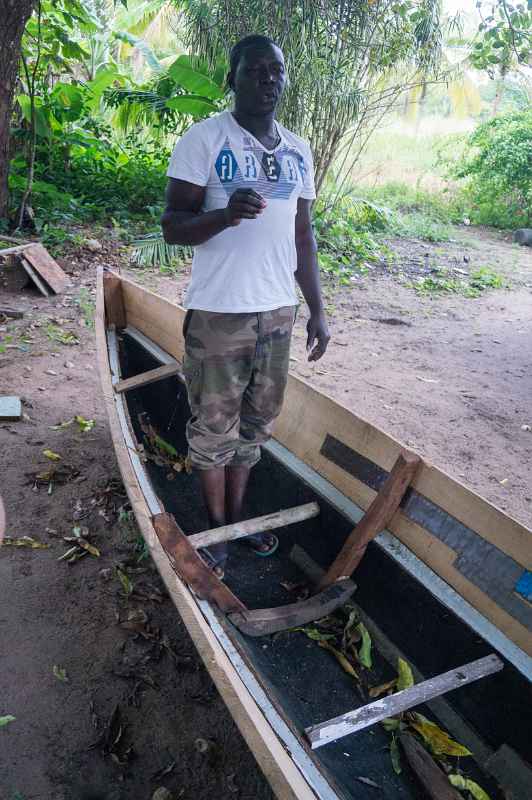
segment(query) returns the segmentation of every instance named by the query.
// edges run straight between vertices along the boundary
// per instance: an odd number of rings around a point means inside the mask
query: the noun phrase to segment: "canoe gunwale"
[[[256,678],[242,660],[235,666],[232,649],[239,655],[225,633],[222,638],[215,613],[209,604],[196,598],[174,572],[153,528],[151,516],[162,508],[155,494],[150,508],[139,481],[132,457],[137,455],[126,445],[124,423],[127,427],[125,414],[121,423],[118,407],[124,403],[124,396],[114,392],[107,333],[117,346],[116,333],[113,329],[106,332],[103,283],[103,269],[99,269],[97,277],[97,296],[95,320],[97,357],[102,391],[109,420],[113,444],[125,487],[140,529],[169,594],[218,690],[275,794],[282,800],[340,800],[339,796],[330,786],[307,753],[302,745],[270,702]],[[144,471],[140,458],[137,469]],[[115,373],[113,377],[118,380],[120,376]]]

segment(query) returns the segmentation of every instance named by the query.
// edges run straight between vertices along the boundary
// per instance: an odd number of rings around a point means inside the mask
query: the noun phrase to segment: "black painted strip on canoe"
[[[456,552],[455,568],[514,618],[527,627],[532,627],[532,608],[514,591],[524,569],[512,558],[432,501],[410,487],[405,494],[400,506],[405,516],[425,529]],[[390,473],[331,435],[327,434],[320,450],[320,454],[366,485],[378,492]]]

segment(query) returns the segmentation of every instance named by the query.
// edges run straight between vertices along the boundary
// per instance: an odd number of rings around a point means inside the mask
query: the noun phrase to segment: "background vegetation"
[[[532,135],[530,57],[531,4],[511,6],[498,0],[456,20],[442,13],[438,0],[316,2],[290,0],[284,4],[235,0],[230,3],[213,0],[36,0],[19,5],[20,55],[9,111],[9,199],[0,220],[0,231],[33,230],[53,246],[79,234],[80,226],[93,222],[112,227],[127,240],[151,232],[138,248],[137,259],[160,264],[172,255],[156,233],[164,196],[166,166],[175,138],[192,123],[229,105],[225,82],[228,46],[249,30],[269,32],[284,47],[291,81],[280,113],[284,122],[312,140],[320,194],[314,213],[323,270],[342,278],[382,254],[382,236],[407,236],[435,241],[450,238],[452,225],[476,223],[511,228],[532,225]]]

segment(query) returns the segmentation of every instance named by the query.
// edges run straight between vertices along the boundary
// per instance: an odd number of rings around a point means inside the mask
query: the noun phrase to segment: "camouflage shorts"
[[[288,374],[290,342],[296,307],[289,306],[271,311],[254,313],[222,313],[193,310],[188,311],[184,322],[185,353],[183,365],[192,415],[187,425],[187,437],[192,464],[200,470],[231,465],[253,466],[260,459],[260,445],[270,438],[274,421],[281,409]]]

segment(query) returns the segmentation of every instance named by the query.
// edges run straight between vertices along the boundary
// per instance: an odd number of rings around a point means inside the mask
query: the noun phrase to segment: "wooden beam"
[[[62,292],[69,284],[69,279],[66,274],[52,257],[43,245],[39,243],[33,243],[24,251],[23,256],[26,261],[30,263],[33,268],[47,284],[53,292],[57,294]]]
[[[230,614],[228,618],[240,631],[247,635],[254,637],[271,634],[291,628],[307,624],[330,614],[347,602],[356,590],[356,584],[349,579],[345,579],[330,586],[321,592],[305,600],[278,607],[242,611]]]
[[[313,750],[328,743],[364,729],[386,718],[396,715],[452,690],[463,686],[502,669],[504,665],[496,654],[491,655],[475,661],[373,702],[332,719],[305,729],[307,737]]]
[[[51,293],[51,289],[50,292],[44,280],[42,280],[40,276],[31,264],[23,257],[21,257],[20,262],[23,268],[33,282],[37,287],[43,296],[49,297]]]
[[[176,362],[173,364],[164,365],[139,374],[127,379],[121,380],[114,385],[115,392],[120,393],[148,385],[152,383],[172,376],[181,374],[180,365]]]
[[[4,248],[0,249],[0,258],[3,258],[4,256],[17,255],[21,254],[24,250],[31,246],[31,243],[26,243],[24,244],[20,244],[16,246],[9,248]]]
[[[320,512],[318,503],[312,502],[248,520],[208,530],[189,536],[188,540],[195,549],[201,548],[224,542],[236,540],[251,535],[278,528],[318,516]]]
[[[343,577],[350,577],[360,562],[366,550],[368,543],[386,528],[396,512],[403,497],[408,487],[414,478],[422,462],[418,455],[404,449],[399,455],[386,481],[367,511],[365,515],[348,537],[337,557],[320,582],[319,587],[322,588]]]
[[[122,282],[118,275],[108,272],[103,272],[103,284],[105,316],[107,327],[114,324],[118,328],[124,328],[127,323],[125,310],[122,293]]]
[[[423,746],[410,733],[406,732],[400,735],[399,739],[409,764],[428,796],[432,800],[463,800],[462,795],[453,787],[448,778]]]
[[[200,557],[190,543],[187,536],[179,529],[172,514],[164,512],[153,516],[153,526],[174,570],[181,579],[186,582],[199,598],[215,604],[225,613],[239,611],[247,611],[246,607],[214,573]]]

